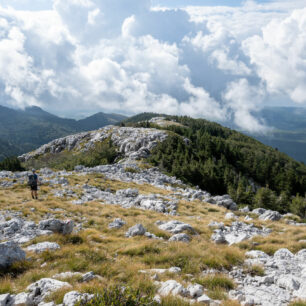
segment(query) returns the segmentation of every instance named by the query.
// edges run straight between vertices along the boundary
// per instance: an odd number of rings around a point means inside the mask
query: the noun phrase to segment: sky
[[[131,115],[146,111],[171,114],[185,115],[221,122],[232,122],[240,129],[250,132],[266,132],[269,128],[257,114],[264,106],[306,106],[306,0],[273,0],[269,1],[241,0],[73,0],[0,0],[0,104],[15,108],[22,108],[35,105],[63,117],[80,118],[99,111]]]

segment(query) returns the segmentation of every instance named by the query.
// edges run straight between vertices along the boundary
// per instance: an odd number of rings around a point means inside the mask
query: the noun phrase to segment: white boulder
[[[31,251],[37,253],[41,253],[48,250],[54,251],[55,250],[60,249],[60,247],[57,243],[51,242],[42,242],[37,244],[31,245],[27,247],[27,251]]]
[[[161,282],[161,285],[158,291],[158,293],[162,296],[167,296],[171,294],[171,295],[175,296],[178,295],[185,296],[189,293],[187,291],[181,284],[174,280],[169,280],[165,282]]]
[[[141,236],[145,234],[146,230],[143,226],[142,224],[137,224],[134,226],[129,228],[127,232],[125,234],[126,237],[128,237]]]

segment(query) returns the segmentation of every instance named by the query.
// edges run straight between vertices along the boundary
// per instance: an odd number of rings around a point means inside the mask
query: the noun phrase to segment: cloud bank
[[[271,101],[285,101],[286,105],[306,104],[306,10],[301,1],[288,2],[284,1],[265,4],[248,1],[241,7],[189,7],[178,9],[152,7],[150,0],[68,0],[64,1],[54,0],[51,7],[50,1],[23,0],[3,3],[0,7],[0,104],[16,107],[36,105],[63,116],[78,117],[98,111],[116,112],[128,115],[146,111],[185,115],[223,122],[234,122],[237,127],[247,131],[264,132],[267,127],[254,114]]]

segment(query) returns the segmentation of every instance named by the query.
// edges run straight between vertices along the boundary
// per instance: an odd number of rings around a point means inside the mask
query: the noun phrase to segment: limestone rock
[[[91,301],[94,297],[94,295],[92,294],[83,293],[83,294],[76,291],[72,291],[67,293],[66,293],[63,300],[63,306],[73,306],[80,302],[81,302],[82,305],[87,305],[85,304]]]
[[[48,278],[44,278],[28,286],[27,289],[29,291],[31,299],[33,300],[35,304],[37,304],[44,300],[44,298],[48,296],[49,294],[58,290],[65,287],[70,288],[71,286],[69,283],[60,281],[53,279]]]
[[[14,306],[21,306],[28,305],[32,305],[32,300],[29,294],[24,292],[17,294],[14,298]]]
[[[55,250],[60,249],[60,247],[57,243],[51,242],[42,242],[37,244],[31,245],[27,247],[27,251],[31,251],[36,253],[40,253],[45,251],[48,250]]]
[[[159,221],[156,224],[158,225],[159,229],[167,231],[174,234],[182,233],[184,231],[189,231],[192,233],[196,233],[196,232],[192,226],[188,224],[176,220],[172,220],[172,221],[165,222]]]
[[[225,217],[226,220],[235,219],[237,219],[237,217],[234,213],[230,212],[226,214]]]
[[[115,220],[108,225],[108,228],[112,229],[113,228],[119,229],[120,228],[126,224],[126,222],[119,218],[116,218]]]
[[[69,234],[73,231],[74,224],[73,220],[62,221],[57,219],[50,219],[46,220],[43,220],[39,222],[39,228],[43,230],[48,230],[54,232],[54,233]]]
[[[141,236],[145,234],[146,230],[143,226],[142,224],[137,224],[134,226],[129,228],[125,235],[127,237]]]
[[[67,271],[69,272],[64,272],[56,274],[51,278],[59,279],[63,279],[75,277],[80,277],[80,279],[83,275],[82,273],[78,272],[71,272]]]
[[[202,285],[198,284],[191,284],[193,285],[189,285],[187,288],[188,293],[191,298],[200,298],[198,297],[202,296],[204,289]]]
[[[129,189],[118,190],[116,193],[116,195],[128,197],[136,197],[140,194],[139,193],[138,189],[137,189],[127,188]]]
[[[181,268],[177,267],[172,267],[168,269],[153,269],[143,270],[139,270],[140,273],[148,274],[146,273],[153,274],[163,274],[167,272],[170,273],[177,274],[181,272]]]
[[[205,305],[210,305],[211,301],[211,299],[206,295],[204,294],[200,296],[197,300],[198,303],[207,304]]]
[[[26,256],[25,252],[15,243],[11,241],[7,241],[9,242],[0,243],[0,268],[4,268],[9,267],[12,263],[25,260]]]
[[[165,282],[161,282],[160,289],[159,287],[158,293],[162,296],[166,296],[170,295],[170,294],[174,296],[178,295],[185,296],[188,294],[187,290],[179,283],[174,280],[169,280]]]
[[[245,253],[246,256],[252,258],[268,258],[269,256],[265,253],[261,251],[255,250],[251,250],[253,251],[249,251]]]
[[[0,295],[0,306],[8,306],[12,305],[13,301],[13,300],[12,296],[8,293],[6,294],[4,294]]]
[[[250,304],[267,306],[274,305],[281,306],[290,304],[290,302],[296,299],[306,299],[306,279],[305,258],[306,250],[301,250],[295,256],[288,249],[280,249],[272,256],[270,256],[261,251],[257,251],[253,250],[246,253],[247,258],[245,262],[248,265],[260,265],[264,268],[265,276],[257,276],[245,275],[242,269],[238,268],[235,268],[229,273],[239,285],[236,289],[230,292],[230,297],[238,300],[242,302],[242,304]]]
[[[294,256],[288,249],[284,248],[280,249],[274,253],[274,258],[280,260],[289,260],[294,258]]]
[[[176,241],[187,242],[185,243],[190,242],[190,238],[187,234],[183,233],[178,233],[180,234],[176,234],[170,237],[169,240],[170,241]]]
[[[244,213],[249,213],[250,211],[249,207],[247,206],[244,207],[238,210]]]
[[[227,226],[219,225],[219,228],[214,230],[214,234],[212,235],[211,239],[217,243],[227,243],[230,245],[241,242],[245,240],[249,239],[257,235],[261,235],[264,236],[268,235],[271,231],[270,229],[267,229],[263,227],[262,229],[256,227],[252,224],[247,224],[242,222],[236,221],[234,222],[233,222],[231,226]]]
[[[233,201],[229,195],[221,195],[223,196],[218,196],[212,197],[206,200],[206,202],[213,204],[218,204],[216,205],[221,206],[234,211],[238,209],[238,208],[237,204]]]
[[[262,208],[257,208],[253,210],[252,209],[252,213],[259,215],[261,215],[266,212],[266,209]]]
[[[277,221],[281,219],[282,217],[282,216],[279,212],[275,211],[268,210],[266,211],[262,214],[259,217],[260,220],[267,221]]]

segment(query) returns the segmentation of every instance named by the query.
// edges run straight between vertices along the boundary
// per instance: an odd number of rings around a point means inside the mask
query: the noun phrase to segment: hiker
[[[39,183],[37,174],[35,169],[32,169],[32,173],[33,174],[29,175],[28,185],[30,186],[32,199],[38,199],[38,195],[37,193],[38,187],[38,183]]]

